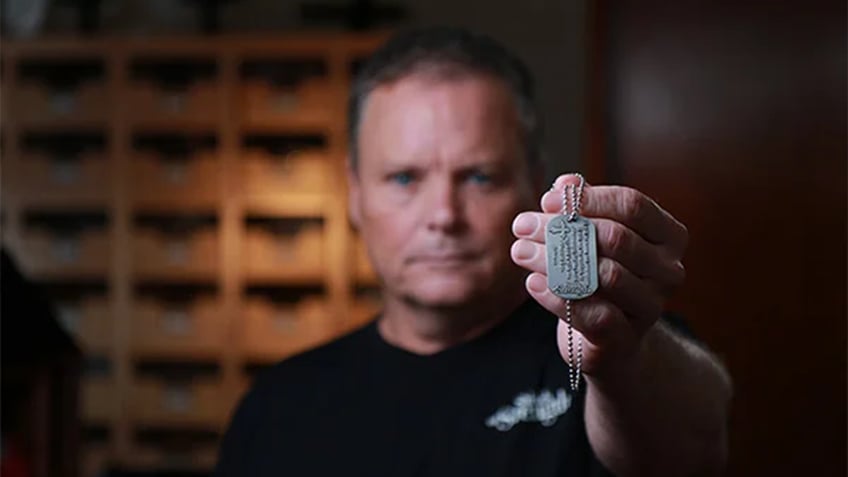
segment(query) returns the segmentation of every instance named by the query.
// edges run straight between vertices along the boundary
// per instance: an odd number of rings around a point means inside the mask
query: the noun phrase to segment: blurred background
[[[728,476],[846,475],[846,5],[839,2],[650,2],[591,0],[546,1],[344,0],[2,0],[0,55],[0,234],[2,238],[2,474],[12,476],[208,475],[231,410],[259,369],[366,323],[379,308],[378,283],[347,216],[343,164],[347,141],[344,116],[347,88],[359,62],[397,27],[437,24],[463,25],[495,36],[523,56],[537,77],[541,108],[546,118],[549,175],[581,169],[592,183],[628,184],[649,194],[689,227],[688,282],[668,306],[684,315],[699,337],[726,363],[735,381]]]

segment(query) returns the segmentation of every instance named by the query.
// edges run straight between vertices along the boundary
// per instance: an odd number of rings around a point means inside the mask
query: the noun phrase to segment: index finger
[[[688,241],[688,232],[685,226],[649,197],[635,189],[621,186],[590,186],[587,182],[584,187],[580,213],[587,217],[607,218],[625,225],[652,244],[661,245],[671,250],[675,255],[682,256]],[[578,179],[560,175],[553,188],[544,194],[541,202],[542,210],[547,213],[561,213],[563,202],[562,194],[565,184],[576,183]]]

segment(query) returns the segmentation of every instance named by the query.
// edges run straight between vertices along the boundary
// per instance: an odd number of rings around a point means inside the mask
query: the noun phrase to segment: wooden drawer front
[[[278,121],[283,122],[292,121],[308,124],[316,124],[329,123],[335,115],[341,114],[337,105],[341,103],[342,96],[330,84],[325,78],[313,78],[291,86],[277,86],[265,81],[248,81],[243,84],[242,94],[243,120],[249,124],[268,124]]]
[[[375,319],[377,315],[380,311],[382,306],[382,301],[376,294],[372,295],[359,295],[355,296],[348,316],[348,320],[346,324],[347,329],[352,329],[357,328]]]
[[[111,306],[106,296],[84,296],[77,300],[69,300],[57,301],[57,308],[60,319],[65,329],[71,333],[87,354],[106,354],[112,349],[114,340],[114,330]]]
[[[72,89],[56,89],[41,83],[22,83],[17,86],[14,94],[9,97],[13,104],[13,116],[17,122],[30,124],[63,120],[70,120],[82,122],[106,122],[111,114],[110,110],[112,103],[107,90],[102,82],[89,81],[81,84]]]
[[[91,153],[75,157],[71,156],[52,156],[36,152],[23,155],[19,163],[15,187],[19,190],[18,196],[25,202],[31,204],[66,204],[70,202],[100,204],[105,204],[111,195],[110,164],[107,158],[101,153]]]
[[[158,446],[137,444],[133,450],[132,455],[129,459],[129,463],[133,468],[141,470],[155,470],[160,471],[164,469],[175,472],[210,472],[214,467],[217,461],[218,446],[208,444],[186,447],[169,448],[165,446]]]
[[[354,258],[354,270],[356,281],[363,283],[375,283],[378,279],[373,267],[364,242],[360,239],[356,239],[354,242],[355,252],[353,256]]]
[[[339,324],[329,311],[328,305],[322,298],[308,297],[296,302],[275,302],[265,297],[251,297],[246,303],[244,317],[244,330],[243,335],[245,352],[251,357],[262,360],[278,359],[310,348],[330,339],[337,334]]]
[[[288,224],[277,229],[273,224],[269,226],[248,226],[245,236],[245,265],[248,278],[259,280],[322,280],[324,268],[323,252],[324,248],[323,228],[320,223],[304,223],[290,228]]]
[[[25,237],[21,244],[21,258],[25,265],[25,269],[36,276],[63,276],[70,275],[103,276],[107,273],[111,254],[110,242],[104,229],[88,229],[77,232],[64,232],[37,227],[27,229],[24,233]]]
[[[215,203],[220,196],[220,168],[218,159],[213,153],[206,153],[184,158],[166,158],[152,154],[138,154],[132,158],[132,195],[137,202],[149,203]]]
[[[102,443],[82,443],[82,453],[80,461],[80,477],[103,477],[109,469],[109,467],[112,463],[113,459],[113,455],[108,446]]]
[[[215,81],[205,81],[193,83],[183,89],[167,89],[162,87],[154,82],[142,81],[136,81],[129,91],[127,99],[128,109],[134,122],[141,123],[154,123],[158,121],[166,121],[177,120],[191,123],[208,124],[214,124],[219,118],[222,94],[220,86]]]
[[[221,313],[220,300],[214,296],[202,296],[194,300],[181,302],[167,301],[153,297],[139,297],[136,302],[132,326],[132,340],[136,352],[152,356],[165,356],[205,357],[219,354],[225,345],[225,329]]]
[[[332,169],[330,165],[330,158],[319,150],[295,152],[287,154],[275,155],[264,151],[250,150],[242,158],[245,188],[248,194],[257,195],[316,194],[327,193],[331,191],[332,177]]]
[[[113,379],[102,376],[84,376],[81,381],[80,405],[82,417],[86,424],[106,425],[111,423],[116,417],[119,411],[118,407],[120,402],[117,392],[117,386]]]
[[[179,234],[171,233],[151,227],[140,227],[134,237],[133,243],[134,249],[134,265],[139,275],[146,277],[158,277],[181,276],[204,278],[214,277],[217,270],[219,248],[217,231],[213,228],[206,227]]]
[[[133,421],[148,426],[196,426],[218,429],[226,420],[230,406],[229,395],[217,379],[201,379],[185,381],[171,381],[146,377],[137,379],[131,388],[130,403],[130,414]]]

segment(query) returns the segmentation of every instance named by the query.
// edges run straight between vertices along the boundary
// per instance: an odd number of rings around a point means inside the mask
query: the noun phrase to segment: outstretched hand
[[[659,318],[666,300],[684,282],[685,270],[681,261],[688,242],[687,228],[651,199],[635,189],[617,186],[591,186],[587,183],[584,188],[580,214],[595,223],[597,234],[598,270],[599,288],[591,297],[572,302],[572,321],[575,333],[583,337],[583,373],[597,376],[626,364],[639,347],[643,336]],[[565,301],[548,290],[546,270],[545,229],[549,220],[561,212],[563,190],[566,184],[576,184],[580,179],[572,175],[561,175],[541,200],[541,212],[522,212],[513,221],[513,232],[517,239],[510,250],[513,261],[531,272],[526,281],[527,290],[541,305],[559,317],[565,317]],[[561,319],[558,329],[558,344],[563,359],[568,360],[565,322]]]

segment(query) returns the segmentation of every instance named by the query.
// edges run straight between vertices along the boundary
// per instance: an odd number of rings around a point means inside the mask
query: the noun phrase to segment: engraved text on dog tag
[[[558,215],[549,221],[546,231],[546,244],[548,287],[556,295],[564,299],[581,299],[592,295],[598,287],[598,277],[596,232],[594,224],[586,218],[579,216],[569,222],[567,215]]]

